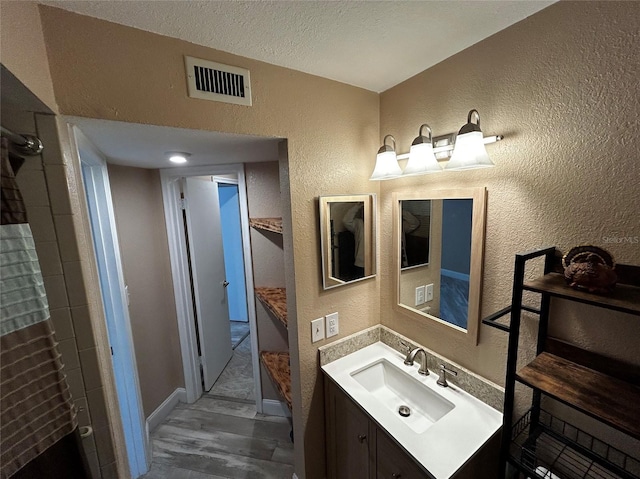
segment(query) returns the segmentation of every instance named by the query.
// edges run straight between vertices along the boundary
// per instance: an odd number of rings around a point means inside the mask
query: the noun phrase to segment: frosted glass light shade
[[[409,159],[403,172],[403,176],[413,176],[438,172],[441,172],[442,170],[435,156],[432,143],[419,143],[411,146],[409,155]]]
[[[384,151],[377,154],[375,167],[370,180],[386,180],[396,178],[402,175],[402,171],[398,163],[396,153],[395,151]]]
[[[490,167],[495,166],[489,157],[484,144],[482,131],[473,131],[463,134],[459,134],[456,139],[453,153],[450,160],[444,170],[459,170]]]

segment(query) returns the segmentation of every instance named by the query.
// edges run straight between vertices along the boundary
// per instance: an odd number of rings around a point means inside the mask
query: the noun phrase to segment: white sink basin
[[[416,380],[386,359],[383,358],[351,373],[352,377],[367,390],[385,407],[398,415],[405,424],[417,433],[421,433],[425,431],[432,425],[455,407],[451,402],[441,397],[422,383]],[[399,412],[401,406],[409,406],[409,415],[405,416]]]
[[[475,454],[477,450],[499,431],[502,424],[502,414],[454,385],[444,388],[436,385],[437,375],[433,371],[429,376],[418,375],[418,364],[411,366],[404,365],[404,355],[379,341],[323,366],[323,371],[358,404],[436,479],[448,479]],[[398,409],[402,404],[410,407],[412,413],[407,417],[400,416]]]

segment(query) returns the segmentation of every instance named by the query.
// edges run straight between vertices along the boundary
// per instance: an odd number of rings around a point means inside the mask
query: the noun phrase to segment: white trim
[[[145,420],[143,414],[143,407],[130,318],[127,305],[128,301],[122,263],[106,159],[100,150],[74,125],[69,125],[69,133],[79,156],[81,170],[86,169],[87,175],[82,174],[84,191],[86,195],[88,207],[92,207],[96,215],[95,219],[89,218],[95,247],[96,265],[104,264],[104,272],[98,271],[102,290],[108,290],[106,295],[101,291],[110,344],[116,352],[112,359],[121,418],[123,426],[130,471],[135,478],[148,472],[151,459]]]
[[[470,275],[442,268],[441,269],[441,275],[456,279],[465,281],[469,282],[470,279]]]
[[[238,187],[247,301],[247,307],[249,319],[253,370],[257,412],[262,414],[263,408],[258,349],[254,289],[245,173],[243,164],[172,168],[160,170],[166,226],[167,232],[181,350],[187,402],[193,404],[203,393],[200,375],[194,322],[192,321],[193,315],[184,229],[179,199],[180,183],[182,177],[236,174],[238,181]]]
[[[262,402],[263,410],[263,414],[271,416],[291,417],[291,413],[285,403],[277,400],[267,399],[263,399]]]
[[[187,396],[185,388],[176,388],[149,416],[146,420],[147,429],[149,433],[154,431],[166,418],[177,405],[180,402],[186,403],[186,398]]]

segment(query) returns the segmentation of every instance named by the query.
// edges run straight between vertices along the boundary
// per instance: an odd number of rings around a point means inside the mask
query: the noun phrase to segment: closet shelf
[[[628,383],[547,352],[542,352],[530,363],[519,371],[516,376],[519,381],[543,392],[548,395],[577,409],[635,438],[640,440],[640,387]]]
[[[286,288],[262,287],[255,287],[255,295],[274,316],[287,328],[288,326],[287,317],[286,294]]]
[[[549,273],[538,278],[524,283],[523,288],[530,291],[541,293],[547,293],[553,296],[624,312],[636,315],[640,315],[640,287],[633,286],[626,284],[618,284],[610,295],[599,295],[571,288],[566,283],[563,275],[559,273]]]
[[[283,231],[282,224],[282,218],[250,218],[249,222],[250,226],[256,229],[264,230],[277,233],[281,235]]]
[[[278,390],[280,394],[284,399],[289,409],[292,410],[291,391],[290,362],[290,356],[288,352],[280,352],[260,351],[260,358],[261,361]]]

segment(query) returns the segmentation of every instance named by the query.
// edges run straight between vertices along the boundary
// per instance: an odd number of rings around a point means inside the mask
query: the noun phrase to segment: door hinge
[[[113,357],[114,352],[113,354],[113,347],[110,347],[111,354]]]
[[[181,210],[186,210],[186,198],[180,198],[179,202],[179,206]]]

